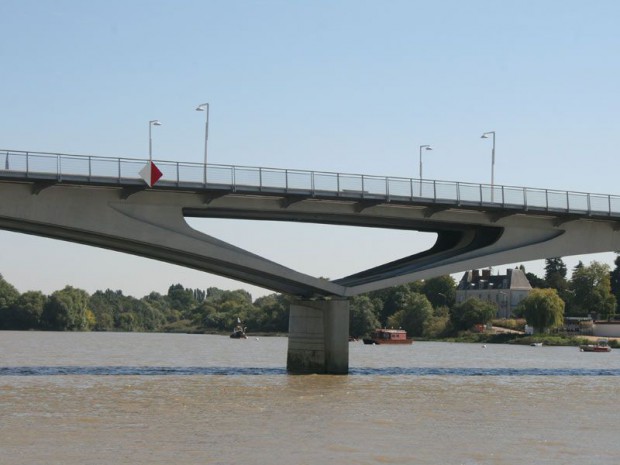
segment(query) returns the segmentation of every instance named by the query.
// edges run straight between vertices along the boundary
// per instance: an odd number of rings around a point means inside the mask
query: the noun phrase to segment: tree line
[[[138,299],[113,290],[97,291],[91,295],[86,291],[68,286],[47,296],[38,290],[21,293],[0,275],[0,330],[52,330],[59,331],[228,332],[241,320],[251,333],[286,333],[288,329],[289,307],[295,297],[279,294],[272,294],[253,300],[250,294],[243,290],[228,291],[212,287],[205,290],[186,288],[180,284],[171,285],[165,295],[155,292]],[[466,331],[476,325],[485,324],[495,318],[497,308],[493,303],[473,298],[456,305],[456,283],[451,276],[446,275],[353,297],[350,301],[350,334],[355,337],[362,337],[379,327],[404,328],[411,337],[441,338]],[[560,323],[564,316],[586,316],[596,311],[598,317],[610,319],[617,313],[620,300],[620,254],[612,272],[608,265],[593,262],[587,266],[579,262],[568,280],[566,266],[561,258],[547,258],[544,279],[530,273],[525,274],[535,289],[519,308],[514,316],[527,318],[529,324],[541,331]]]
[[[608,265],[593,261],[588,267],[579,261],[572,271],[571,279],[567,279],[567,268],[561,257],[550,258],[545,260],[545,278],[541,279],[530,273],[526,273],[529,283],[535,288],[521,304],[518,310],[518,316],[523,316],[538,333],[561,325],[565,316],[611,320],[616,314],[620,313],[620,254],[615,259],[615,267],[612,271]]]

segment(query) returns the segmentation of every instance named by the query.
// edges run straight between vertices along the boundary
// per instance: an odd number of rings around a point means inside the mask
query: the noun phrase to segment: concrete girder
[[[302,274],[193,229],[186,222],[180,206],[140,201],[119,201],[116,189],[101,189],[58,186],[46,190],[45,195],[31,196],[28,184],[14,184],[0,183],[0,228],[107,248],[177,264],[209,272],[290,294],[310,297],[314,295],[342,295],[345,291],[337,284]],[[131,197],[150,197],[148,191]]]
[[[59,184],[48,187],[37,196],[32,195],[32,182],[6,182],[0,183],[0,228],[67,240],[126,252],[206,271],[285,293],[306,297],[317,296],[350,296],[421,279],[482,267],[549,257],[620,250],[620,236],[615,219],[595,220],[585,217],[557,226],[554,216],[543,216],[539,213],[521,213],[504,216],[500,226],[492,221],[488,211],[452,207],[428,219],[423,206],[383,204],[360,212],[356,202],[310,198],[283,208],[280,196],[222,194],[205,206],[205,192],[177,191],[170,189],[143,189],[125,200],[119,199],[123,186],[111,187]],[[326,281],[297,272],[193,229],[185,221],[185,216],[200,217],[290,221],[386,228],[438,233],[437,243],[429,250],[333,281]],[[490,213],[502,214],[501,208]]]

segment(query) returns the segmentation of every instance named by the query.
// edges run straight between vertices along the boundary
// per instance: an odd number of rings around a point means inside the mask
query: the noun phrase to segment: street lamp
[[[152,137],[151,132],[152,126],[159,126],[163,123],[157,120],[152,120],[150,121],[149,122],[149,160],[152,161]]]
[[[207,166],[207,156],[208,138],[209,116],[209,103],[205,103],[200,105],[196,109],[196,111],[205,111],[206,115],[205,130],[204,156],[204,182],[206,186]]]
[[[420,198],[422,195],[422,186],[423,172],[422,155],[422,151],[425,150],[429,151],[433,148],[429,145],[420,145],[419,150],[419,168],[420,188]]]
[[[486,139],[490,135],[492,135],[492,155],[491,176],[491,200],[493,203],[494,197],[494,176],[495,154],[495,131],[489,131],[491,132],[486,132],[480,137]]]

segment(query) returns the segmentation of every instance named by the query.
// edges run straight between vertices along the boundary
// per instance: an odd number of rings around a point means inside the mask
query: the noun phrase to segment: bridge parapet
[[[194,190],[221,190],[230,192],[293,195],[323,198],[339,198],[351,200],[374,200],[389,203],[415,203],[477,207],[494,207],[503,209],[620,218],[620,196],[548,189],[409,178],[260,167],[209,164],[205,181],[205,165],[198,163],[155,160],[163,175],[156,187]],[[55,153],[0,150],[0,179],[19,179],[102,185],[143,185],[139,172],[148,160]]]

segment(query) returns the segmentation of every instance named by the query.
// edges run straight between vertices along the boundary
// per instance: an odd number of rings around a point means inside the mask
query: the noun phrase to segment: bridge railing
[[[297,194],[301,195],[337,197],[345,199],[367,199],[474,206],[494,206],[503,208],[620,217],[620,196],[533,188],[394,177],[257,167],[212,164],[205,168],[204,164],[156,160],[156,164],[163,174],[159,185],[191,188],[222,189],[234,191]],[[39,180],[76,181],[110,184],[141,183],[139,172],[147,161],[142,159],[107,157],[7,150],[0,150],[0,178],[23,178]]]

